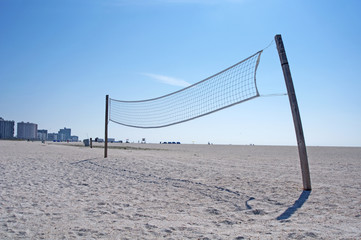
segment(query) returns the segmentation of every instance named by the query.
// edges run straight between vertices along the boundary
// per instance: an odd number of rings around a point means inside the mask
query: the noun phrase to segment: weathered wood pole
[[[301,166],[302,173],[303,185],[304,190],[309,191],[311,190],[311,182],[306,147],[301,120],[297,101],[293,83],[289,66],[286,54],[281,35],[275,35],[275,40],[279,56],[287,89],[290,104],[292,112],[295,129],[297,140],[299,154]]]
[[[105,112],[105,129],[104,146],[104,158],[107,158],[108,142],[108,109],[109,95],[106,95],[106,99]]]

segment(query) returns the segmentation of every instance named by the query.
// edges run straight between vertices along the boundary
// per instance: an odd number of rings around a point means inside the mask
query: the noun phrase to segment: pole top
[[[281,63],[281,65],[288,64],[288,62],[284,46],[281,35],[280,34],[276,34],[278,35],[275,35],[275,40],[276,44],[280,59]]]

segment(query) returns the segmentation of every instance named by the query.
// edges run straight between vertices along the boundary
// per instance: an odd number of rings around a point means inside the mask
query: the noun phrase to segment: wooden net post
[[[105,112],[105,129],[104,146],[104,158],[107,158],[108,144],[108,118],[109,120],[108,115],[108,107],[109,99],[109,95],[106,95],[106,99]]]
[[[295,129],[297,140],[299,154],[301,166],[303,185],[304,190],[309,191],[311,190],[311,184],[309,168],[306,147],[300,115],[297,101],[293,83],[289,66],[286,54],[281,35],[276,35],[275,40],[283,72],[289,98],[289,100],[292,112]]]

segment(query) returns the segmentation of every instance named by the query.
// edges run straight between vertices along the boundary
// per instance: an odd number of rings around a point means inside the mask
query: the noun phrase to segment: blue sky
[[[229,0],[46,0],[0,0],[0,116],[7,120],[22,121],[37,123],[39,128],[55,132],[64,127],[72,128],[72,133],[82,138],[104,136],[104,100],[107,93],[114,99],[133,100],[153,98],[178,90],[212,75],[266,47],[273,39],[275,34],[282,34],[296,90],[307,145],[338,146],[361,146],[361,59],[361,2],[357,0],[341,1]],[[180,141],[186,143],[258,144],[273,145],[296,145],[296,140],[291,113],[287,96],[261,97],[193,121],[161,129],[144,130],[125,127],[110,122],[108,135],[117,139],[129,139],[136,142],[144,137],[150,142],[169,141]],[[262,55],[257,74],[257,84],[261,95],[287,92],[274,42]]]

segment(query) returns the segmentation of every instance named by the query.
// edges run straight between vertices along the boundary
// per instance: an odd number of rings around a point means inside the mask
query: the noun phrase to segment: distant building
[[[57,141],[58,139],[58,133],[48,133],[47,140],[50,141]]]
[[[71,136],[71,141],[74,142],[78,142],[79,140],[78,136]]]
[[[0,117],[0,139],[10,139],[14,138],[14,121],[10,121],[4,120],[4,119]]]
[[[60,129],[58,132],[58,140],[63,141],[69,141],[67,140],[71,141],[71,129],[69,128],[65,128],[64,126],[64,129]]]
[[[38,130],[37,132],[37,136],[39,140],[44,141],[48,139],[48,130]]]
[[[22,122],[18,122],[17,125],[17,138],[20,139],[24,139],[33,140],[37,139],[37,124],[27,122],[27,123]]]

